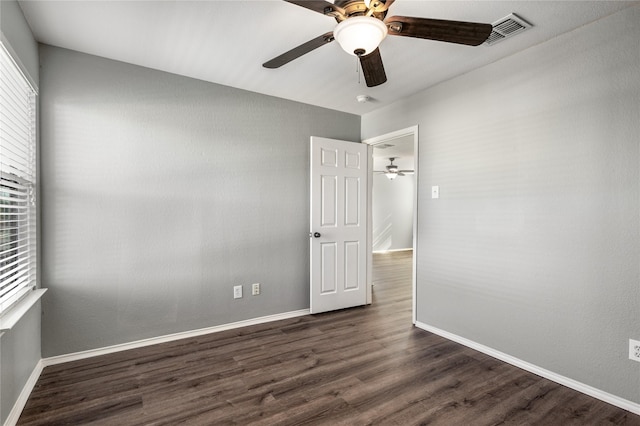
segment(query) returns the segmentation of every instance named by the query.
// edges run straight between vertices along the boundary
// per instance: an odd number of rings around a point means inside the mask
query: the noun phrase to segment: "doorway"
[[[370,249],[368,264],[369,268],[368,276],[372,277],[374,251],[379,259],[379,253],[395,253],[400,257],[407,257],[407,251],[411,250],[412,292],[412,323],[416,322],[416,292],[417,220],[418,168],[418,126],[412,127],[368,139],[362,142],[372,146],[373,158],[370,169],[369,198],[368,214]],[[379,173],[389,170],[389,165],[397,166],[398,170],[414,171],[395,175],[391,173]],[[370,291],[373,283],[369,282]]]

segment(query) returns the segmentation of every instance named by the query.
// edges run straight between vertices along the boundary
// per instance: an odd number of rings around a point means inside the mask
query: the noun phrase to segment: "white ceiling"
[[[414,168],[414,135],[407,135],[391,139],[382,141],[374,145],[373,154],[374,170],[385,170],[385,166],[390,164],[389,158],[394,158],[394,163],[401,169],[409,170]]]
[[[21,0],[20,4],[36,38],[40,42],[203,80],[356,114],[363,114],[451,78],[490,63],[640,2],[637,1],[433,1],[398,0],[392,5],[388,16],[397,15],[491,23],[514,12],[535,26],[521,34],[492,46],[472,47],[404,37],[387,37],[380,46],[388,81],[372,89],[358,81],[356,58],[348,55],[334,41],[278,69],[264,69],[262,63],[298,45],[333,29],[336,23],[333,19],[281,0],[238,1],[85,1]],[[357,103],[356,95],[367,94],[375,100],[368,103]]]

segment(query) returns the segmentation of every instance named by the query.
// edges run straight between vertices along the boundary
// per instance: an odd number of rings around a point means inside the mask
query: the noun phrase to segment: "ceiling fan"
[[[491,24],[399,16],[386,17],[388,9],[395,0],[337,0],[333,3],[322,0],[283,0],[285,1],[334,18],[338,23],[334,29],[294,48],[264,63],[265,68],[277,68],[336,39],[346,52],[359,58],[365,80],[368,87],[373,87],[385,83],[387,79],[378,46],[387,35],[419,38],[475,46],[482,44],[492,32]]]
[[[374,171],[374,173],[383,173],[389,180],[393,180],[398,176],[404,176],[407,174],[413,174],[415,170],[399,170],[397,165],[394,165],[393,162],[398,157],[389,157],[390,164],[386,166],[386,170],[382,171]]]

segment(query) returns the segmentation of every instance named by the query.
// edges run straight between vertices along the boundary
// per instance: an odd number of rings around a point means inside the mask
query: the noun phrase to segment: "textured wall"
[[[18,3],[16,0],[2,0],[0,3],[0,27],[2,35],[2,41],[9,44],[8,48],[34,86],[38,87],[39,73],[38,52],[37,43],[34,38]]]
[[[29,310],[11,330],[2,335],[0,339],[0,408],[0,425],[4,423],[28,380],[41,357],[40,346],[41,313],[39,301]]]
[[[362,117],[364,139],[418,124],[420,128],[417,313],[418,320],[640,404],[640,371],[638,363],[628,359],[628,338],[640,339],[640,202],[640,48],[640,6],[636,6],[391,105]],[[430,199],[430,185],[440,185],[440,200]]]
[[[226,87],[43,45],[41,49],[41,111],[43,226],[43,286],[50,288],[43,302],[43,356],[62,354],[301,309],[309,307],[309,266],[308,243],[309,197],[309,140],[311,135],[350,140],[359,140],[360,117]],[[233,301],[232,286],[244,284],[245,298]],[[262,282],[262,295],[252,298],[248,287],[255,282]]]
[[[397,177],[392,182],[383,174],[373,174],[372,203],[373,251],[380,251],[413,248],[413,227],[414,175],[408,175]],[[383,165],[376,169],[383,169]]]

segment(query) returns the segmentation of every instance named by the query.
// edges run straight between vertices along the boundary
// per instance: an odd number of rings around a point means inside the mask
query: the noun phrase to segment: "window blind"
[[[36,94],[4,46],[0,42],[0,315],[5,312],[31,289],[35,287],[36,279],[36,221],[35,198],[36,160]]]

